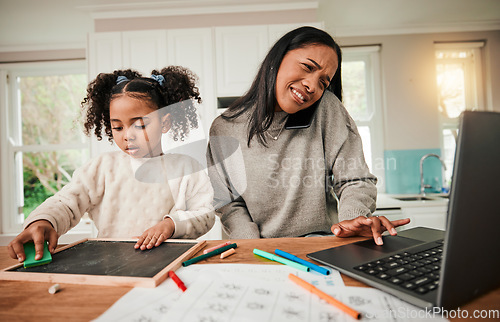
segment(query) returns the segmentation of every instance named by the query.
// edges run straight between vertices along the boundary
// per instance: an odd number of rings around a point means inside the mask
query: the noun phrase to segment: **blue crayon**
[[[296,256],[283,251],[279,249],[276,249],[275,252],[278,255],[290,260],[294,261],[303,265],[322,274],[326,275],[330,275],[330,271],[324,268],[309,262],[300,258]]]

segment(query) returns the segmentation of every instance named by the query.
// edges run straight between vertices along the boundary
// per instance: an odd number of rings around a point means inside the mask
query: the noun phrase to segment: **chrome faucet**
[[[435,157],[441,162],[442,166],[444,169],[445,170],[447,169],[445,164],[443,160],[441,159],[439,155],[431,153],[423,156],[420,160],[420,193],[423,195],[425,195],[425,188],[432,188],[432,186],[430,185],[424,185],[423,167],[423,163],[425,159],[426,159],[429,157]]]

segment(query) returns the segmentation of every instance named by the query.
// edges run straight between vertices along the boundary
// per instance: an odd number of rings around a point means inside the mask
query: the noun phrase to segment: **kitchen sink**
[[[436,200],[423,196],[412,196],[410,197],[395,197],[393,198],[397,199],[401,201],[421,201],[432,200]]]

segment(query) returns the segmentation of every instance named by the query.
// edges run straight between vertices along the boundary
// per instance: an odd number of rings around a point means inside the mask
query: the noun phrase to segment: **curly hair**
[[[196,108],[194,102],[201,103],[200,93],[196,83],[198,79],[196,75],[188,69],[180,66],[169,66],[159,71],[153,70],[151,75],[162,75],[164,79],[162,84],[153,78],[144,77],[138,72],[130,69],[113,71],[113,73],[101,73],[87,86],[87,95],[80,104],[85,112],[84,133],[89,136],[93,132],[99,141],[103,139],[103,131],[111,143],[113,139],[110,118],[110,101],[123,95],[147,101],[153,109],[159,110],[162,115],[171,114],[171,134],[176,142],[179,138],[182,142],[192,129],[198,127]]]

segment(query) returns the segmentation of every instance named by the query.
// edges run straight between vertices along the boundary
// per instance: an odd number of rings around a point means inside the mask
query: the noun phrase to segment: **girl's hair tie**
[[[116,81],[116,85],[117,85],[123,82],[128,81],[130,80],[125,76],[120,75],[120,76],[117,77]]]
[[[164,75],[156,75],[154,74],[149,77],[157,81],[158,82],[160,86],[162,86],[165,80],[166,79],[162,76]]]

